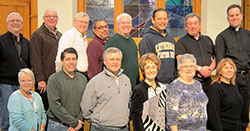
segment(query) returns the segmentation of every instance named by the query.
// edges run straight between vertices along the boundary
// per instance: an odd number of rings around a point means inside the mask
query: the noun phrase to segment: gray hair
[[[31,70],[27,68],[24,68],[20,70],[18,74],[18,78],[19,82],[20,82],[23,75],[26,74],[30,75],[32,79],[33,83],[33,89],[35,85],[35,79],[34,74]]]
[[[198,14],[194,13],[189,13],[191,14],[186,15],[185,20],[185,25],[187,25],[187,19],[190,18],[197,17],[199,21],[200,24],[201,22],[201,18]]]
[[[78,12],[78,13],[74,15],[74,20],[76,20],[80,18],[87,17],[89,18],[88,14],[84,12]]]
[[[125,16],[129,16],[129,17],[132,21],[132,17],[127,13],[122,13],[118,15],[116,19],[117,24],[119,24],[119,22],[120,18]]]
[[[16,12],[12,12],[7,16],[6,21],[7,22],[9,22],[10,18],[12,15],[16,15],[20,17],[21,22],[23,23],[23,17],[19,14],[21,13]]]
[[[105,21],[108,25],[108,23],[106,19],[97,19],[93,21],[92,25],[92,29],[95,29],[96,27],[97,22],[101,21]]]
[[[180,57],[177,61],[177,69],[179,70],[182,64],[187,62],[191,62],[195,64],[195,66],[197,62],[195,57],[193,56],[195,55],[189,54],[184,54],[184,55]]]
[[[51,8],[47,9],[44,13],[44,17],[45,16],[47,12],[52,11],[56,13],[56,15],[58,15],[57,11],[53,8]]]
[[[119,53],[121,54],[121,58],[122,58],[122,54],[121,50],[115,47],[110,47],[106,49],[103,54],[103,61],[107,56],[107,54],[112,53],[120,52]]]

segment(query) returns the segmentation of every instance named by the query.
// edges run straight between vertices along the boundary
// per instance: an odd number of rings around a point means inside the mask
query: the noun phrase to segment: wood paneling
[[[38,6],[37,8],[38,4],[37,6],[37,0],[31,0],[30,3],[30,33],[32,34],[38,27]]]
[[[243,27],[250,30],[250,16],[249,18],[250,14],[250,1],[248,0],[242,0],[242,4],[243,14]]]

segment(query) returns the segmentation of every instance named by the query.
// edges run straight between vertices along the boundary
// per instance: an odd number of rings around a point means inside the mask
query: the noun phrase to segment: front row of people
[[[48,85],[48,89],[49,109],[47,113],[48,117],[48,131],[73,131],[78,130],[82,127],[84,118],[91,123],[91,131],[128,131],[127,124],[129,120],[129,113],[133,121],[134,131],[155,130],[167,130],[176,131],[180,130],[201,131],[208,129],[214,131],[222,131],[226,130],[235,131],[240,131],[240,115],[242,103],[242,99],[235,85],[236,71],[236,67],[232,60],[228,58],[221,60],[216,69],[216,76],[206,96],[202,89],[201,83],[193,78],[196,72],[196,60],[194,56],[190,54],[185,54],[178,59],[177,66],[179,77],[176,79],[167,87],[163,84],[155,80],[161,64],[160,59],[152,53],[147,53],[141,57],[140,67],[145,78],[141,83],[134,88],[131,98],[131,108],[130,104],[131,85],[128,77],[122,73],[124,69],[121,69],[122,52],[113,46],[105,50],[103,57],[105,66],[104,70],[87,83],[87,79],[81,74],[76,72],[76,68],[78,55],[74,48],[67,48],[61,54],[61,62],[63,66],[63,70],[54,74],[49,78]],[[41,98],[37,93],[31,91],[35,83],[34,75],[31,70],[26,68],[21,70],[18,74],[20,89],[14,92],[9,98],[8,107],[10,119],[10,131],[24,130],[27,131],[44,131],[47,119]]]

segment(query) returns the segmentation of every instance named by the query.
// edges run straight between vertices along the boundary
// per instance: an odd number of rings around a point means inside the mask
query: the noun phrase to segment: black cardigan
[[[16,48],[14,44],[13,38],[13,34],[12,33],[8,31],[0,36],[0,82],[1,84],[5,84],[18,85],[18,72],[23,68],[30,68],[30,60],[29,47],[29,41],[25,38],[24,38],[22,34],[20,34],[21,48],[21,53],[20,58],[17,52]]]

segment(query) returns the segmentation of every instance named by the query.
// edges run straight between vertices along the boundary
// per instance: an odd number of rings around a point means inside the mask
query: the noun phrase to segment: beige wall
[[[41,25],[43,21],[42,16],[43,16],[46,9],[50,8],[54,8],[58,12],[58,16],[59,18],[57,27],[62,33],[71,28],[73,24],[73,17],[74,15],[77,11],[77,0],[38,0],[38,26],[40,26]]]
[[[241,4],[241,0],[202,0],[202,33],[208,35],[215,41],[216,36],[222,31],[226,28],[228,27],[227,17],[226,10],[228,6],[235,3],[240,5]]]

